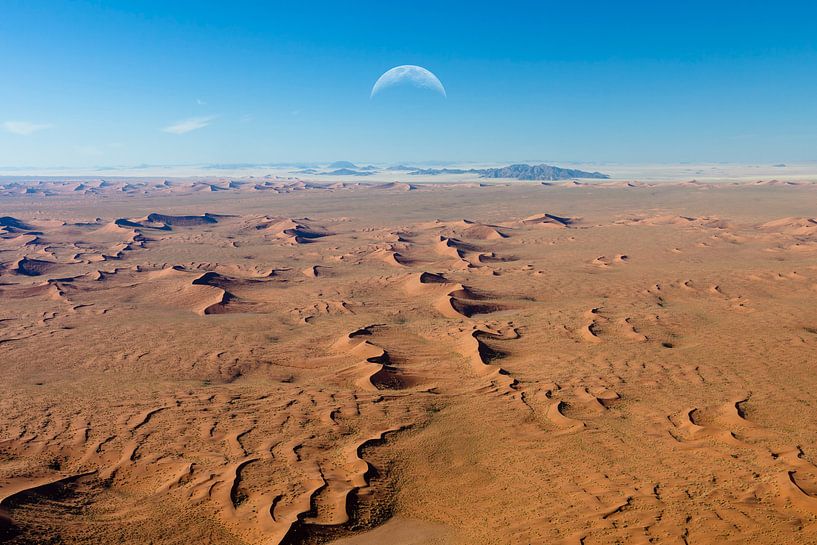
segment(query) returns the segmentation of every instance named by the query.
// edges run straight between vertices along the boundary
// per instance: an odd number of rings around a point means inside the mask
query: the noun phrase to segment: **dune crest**
[[[374,177],[348,180],[340,173],[328,180],[278,171],[254,175],[0,180],[0,385],[0,540],[4,543],[202,543],[292,545],[436,542],[442,544],[537,543],[776,544],[817,540],[817,469],[814,446],[817,381],[811,369],[817,345],[815,223],[807,208],[817,183],[804,179],[757,183],[757,177],[719,182],[663,182],[622,180],[539,183],[475,181],[427,183],[395,169],[386,184]]]

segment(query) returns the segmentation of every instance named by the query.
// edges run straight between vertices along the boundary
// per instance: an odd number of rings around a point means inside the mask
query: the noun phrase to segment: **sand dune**
[[[817,233],[817,220],[810,218],[804,218],[788,217],[764,223],[759,226],[760,229],[768,231],[800,236],[810,236]]]
[[[487,224],[466,219],[453,221],[446,221],[436,220],[420,227],[427,229],[439,230],[451,234],[454,238],[458,237],[466,239],[479,240],[500,240],[508,237],[508,229],[497,225]]]
[[[18,274],[28,276],[40,276],[45,274],[58,268],[60,264],[50,261],[25,257],[24,257],[13,263],[12,270]]]
[[[382,190],[390,190],[407,191],[417,189],[417,186],[410,184],[403,183],[397,182],[388,182],[388,183],[373,185],[371,189]]]
[[[31,285],[21,285],[0,286],[0,293],[4,298],[15,299],[25,299],[31,297],[45,296],[51,299],[57,300],[61,300],[64,294],[56,282],[47,281],[43,283]]]
[[[370,253],[367,257],[373,260],[380,261],[392,266],[401,267],[407,264],[408,260],[400,253],[389,249],[380,248]]]
[[[811,196],[817,184],[806,181],[697,182],[427,183],[318,181],[270,177],[128,178],[0,182],[0,385],[0,540],[4,543],[194,543],[312,545],[548,543],[595,544],[817,543],[817,463],[814,436],[817,265]]]
[[[10,216],[4,216],[0,218],[0,227],[4,232],[9,233],[14,233],[18,232],[25,231],[32,229],[33,228],[20,220]]]
[[[217,217],[211,214],[206,213],[200,216],[177,216],[155,213],[151,213],[143,219],[144,222],[156,224],[163,224],[167,226],[181,226],[179,227],[196,226],[217,223]]]
[[[255,229],[264,233],[268,233],[277,238],[282,239],[295,244],[303,244],[328,235],[328,233],[323,228],[310,224],[307,219],[301,220],[297,220],[290,218],[265,218],[263,221],[255,225]]]
[[[613,265],[628,262],[630,259],[628,255],[622,254],[618,254],[612,257],[604,256],[600,256],[593,259],[591,263],[596,266],[602,268],[607,268]]]
[[[720,229],[724,229],[729,227],[728,223],[722,219],[710,217],[693,217],[667,214],[669,215],[661,215],[631,218],[618,221],[617,223],[628,225],[647,225],[651,226],[662,225],[668,225],[686,227],[702,227]]]
[[[544,214],[537,214],[523,218],[519,223],[523,225],[547,227],[556,227],[560,228],[567,227],[577,222],[572,218],[558,216],[547,213]]]
[[[465,238],[481,240],[497,240],[507,238],[508,234],[499,228],[493,226],[481,224],[472,224],[460,231],[460,235]]]

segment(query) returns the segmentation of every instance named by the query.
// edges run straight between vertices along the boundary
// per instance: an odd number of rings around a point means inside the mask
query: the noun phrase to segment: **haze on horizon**
[[[0,71],[7,77],[0,89],[0,166],[37,168],[106,165],[303,162],[346,160],[373,162],[514,162],[538,158],[561,162],[790,162],[814,160],[817,81],[814,23],[817,7],[812,3],[690,2],[674,7],[644,2],[589,2],[577,7],[549,1],[535,7],[519,2],[465,8],[420,1],[409,9],[365,1],[350,7],[327,2],[307,7],[208,2],[119,2],[13,1],[5,3],[0,26]],[[370,98],[371,86],[384,71],[404,63],[429,68],[444,84],[448,98],[427,89],[397,86]]]

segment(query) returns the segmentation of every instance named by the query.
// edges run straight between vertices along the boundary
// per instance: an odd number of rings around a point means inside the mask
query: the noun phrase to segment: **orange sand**
[[[129,179],[0,186],[0,542],[12,543],[427,544],[817,544],[817,208],[817,185],[811,183],[389,184],[335,184],[257,179],[236,183],[220,179]]]

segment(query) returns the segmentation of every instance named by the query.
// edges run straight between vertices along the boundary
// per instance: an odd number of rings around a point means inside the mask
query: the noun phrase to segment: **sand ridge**
[[[817,539],[817,463],[812,412],[817,331],[814,215],[805,196],[817,189],[813,184],[734,183],[375,184],[203,179],[4,183],[0,236],[0,378],[9,394],[0,399],[0,535],[8,543],[63,542],[370,543],[388,529],[398,545],[422,534],[431,543],[807,543]]]

